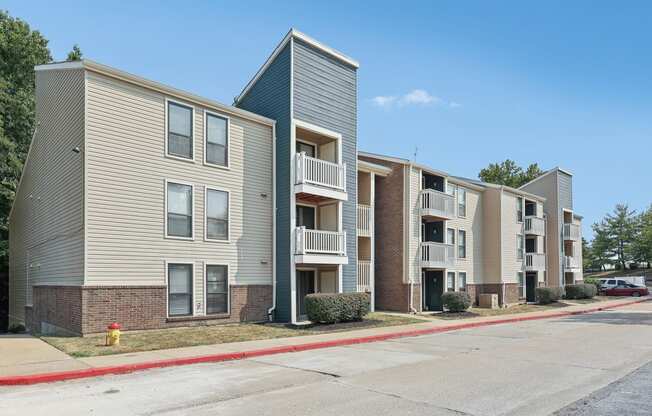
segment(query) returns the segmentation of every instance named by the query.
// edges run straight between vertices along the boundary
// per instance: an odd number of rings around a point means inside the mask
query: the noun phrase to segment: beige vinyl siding
[[[421,220],[420,197],[422,171],[414,167],[409,167],[410,174],[409,177],[410,184],[408,206],[411,219],[408,223],[409,227],[408,258],[408,282],[415,282],[417,283],[421,281],[420,245],[421,239]]]
[[[582,241],[582,227],[581,220],[576,217],[573,217],[572,223],[578,225],[580,230],[580,236],[579,241],[574,242],[573,245],[575,255],[579,258],[579,264],[582,266],[583,264]],[[583,280],[583,267],[581,267],[579,271],[574,273],[575,280]]]
[[[488,188],[483,192],[483,236],[482,240],[483,246],[483,266],[484,264],[483,277],[481,283],[501,283],[501,235],[502,231],[501,226],[501,195],[502,191],[500,189]]]
[[[83,242],[83,153],[74,153],[72,148],[84,148],[84,76],[81,70],[58,70],[36,71],[36,123],[38,127],[30,149],[28,160],[23,171],[20,185],[15,200],[9,226],[10,242],[10,260],[9,297],[11,322],[24,321],[24,306],[31,303],[31,286],[39,284],[58,285],[81,285],[83,281],[84,247]]]
[[[467,188],[463,188],[466,190],[466,218],[455,217],[451,220],[446,222],[446,228],[454,228],[456,231],[456,243],[459,242],[458,230],[464,230],[466,233],[466,259],[457,259],[454,270],[458,271],[467,272],[467,283],[482,283],[483,259],[483,227],[484,217],[483,213],[482,192]],[[457,256],[458,252],[456,246],[455,255]]]
[[[501,208],[502,246],[502,281],[505,283],[518,283],[517,273],[524,270],[524,259],[518,259],[517,235],[524,235],[524,226],[523,222],[517,222],[516,203],[517,195],[507,191],[502,191],[502,198]]]
[[[195,262],[195,304],[203,299],[203,262],[229,264],[230,284],[271,284],[272,274],[272,127],[230,115],[230,170],[203,165],[204,108],[179,100],[183,104],[194,107],[194,163],[165,157],[165,98],[175,100],[160,93],[88,71],[87,75],[88,107],[88,166],[87,285],[165,285],[164,261],[182,260]],[[194,184],[194,207],[193,214],[194,242],[165,238],[165,179]],[[230,192],[229,242],[204,241],[204,185]]]

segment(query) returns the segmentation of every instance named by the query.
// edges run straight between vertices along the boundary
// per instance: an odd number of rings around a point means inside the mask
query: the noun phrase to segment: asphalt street
[[[492,326],[418,337],[262,357],[247,360],[159,369],[118,376],[111,376],[41,385],[0,388],[0,415],[19,415],[195,415],[470,415],[601,415],[650,414],[649,393],[652,384],[652,301],[641,304],[587,315]]]

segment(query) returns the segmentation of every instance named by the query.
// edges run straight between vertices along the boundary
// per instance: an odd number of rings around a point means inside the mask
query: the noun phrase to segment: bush
[[[315,294],[310,294],[305,297],[305,305],[308,317],[312,322],[319,323],[334,323],[360,320],[370,311],[370,295],[367,293],[319,293]]]
[[[12,324],[8,329],[9,332],[12,333],[16,334],[25,332],[26,329],[24,325],[20,324]]]
[[[584,282],[586,283],[567,285],[565,287],[565,299],[590,299],[594,297],[597,293],[597,285],[588,283]]]
[[[467,310],[472,304],[470,296],[467,292],[446,292],[441,296],[443,306],[451,312],[462,312]]]
[[[540,287],[535,289],[536,299],[539,304],[549,304],[557,301],[562,298],[563,294],[563,288],[559,287]]]

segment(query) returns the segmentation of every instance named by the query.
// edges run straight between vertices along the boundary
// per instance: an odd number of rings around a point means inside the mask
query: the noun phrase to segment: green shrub
[[[445,292],[441,297],[443,306],[450,312],[462,312],[467,310],[472,304],[470,296],[467,292]]]
[[[20,333],[25,332],[26,329],[24,325],[20,324],[11,324],[13,325],[9,326],[8,331],[11,333],[17,334]]]
[[[597,285],[588,283],[584,282],[586,283],[567,285],[565,287],[565,299],[590,299],[594,297],[597,293]]]
[[[559,287],[540,287],[535,289],[536,299],[539,304],[549,304],[557,301],[562,298],[563,294],[563,288]]]
[[[305,297],[305,305],[308,317],[312,322],[319,323],[334,323],[360,320],[370,311],[370,295],[367,293],[319,293],[315,294],[310,294]]]

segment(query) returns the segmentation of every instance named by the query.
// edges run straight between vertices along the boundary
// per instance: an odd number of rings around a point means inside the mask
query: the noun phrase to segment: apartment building
[[[24,322],[34,331],[82,334],[104,331],[108,322],[118,321],[127,329],[148,329],[247,320],[265,320],[272,305],[273,266],[273,182],[274,120],[238,108],[213,102],[100,64],[86,61],[36,66],[36,129],[10,218],[10,322]]]
[[[545,196],[544,211],[548,219],[547,224],[548,245],[547,267],[549,271],[548,276],[548,285],[553,286],[561,286],[583,280],[582,267],[583,262],[582,255],[582,239],[581,226],[582,216],[574,212],[573,207],[572,174],[568,171],[557,167],[546,172],[542,175],[519,188],[523,190]]]
[[[376,210],[376,256],[375,295],[377,309],[407,311],[442,310],[441,294],[447,291],[467,291],[476,302],[480,293],[497,293],[501,305],[534,300],[536,287],[548,284],[548,270],[557,264],[547,257],[548,230],[556,229],[556,225],[551,225],[547,208],[552,206],[541,189],[549,189],[541,180],[542,188],[536,192],[484,183],[480,181],[456,176],[404,159],[360,152],[359,160],[381,165],[391,169],[391,173],[376,182],[376,205],[383,208]],[[579,218],[575,215],[573,230],[577,232]],[[575,274],[568,282],[581,280],[581,274]]]

